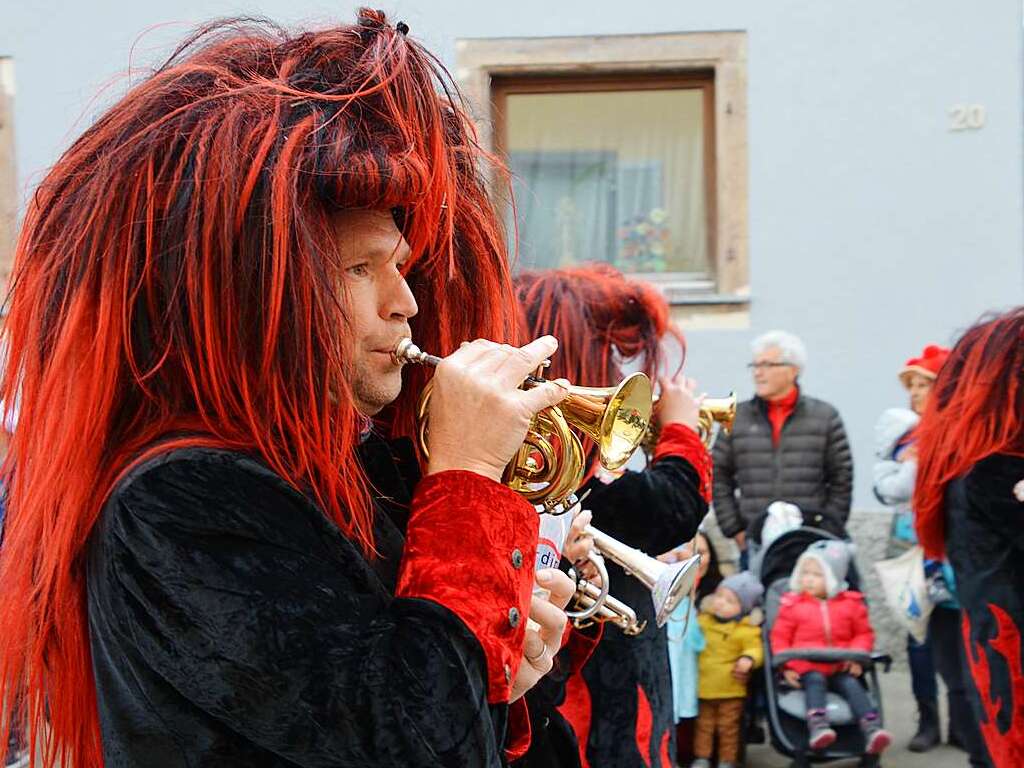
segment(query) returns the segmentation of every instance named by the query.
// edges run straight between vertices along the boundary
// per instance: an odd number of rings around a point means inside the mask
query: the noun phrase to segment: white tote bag
[[[934,606],[928,595],[923,562],[923,549],[919,546],[914,546],[897,557],[876,562],[874,566],[879,577],[885,594],[887,604],[899,622],[918,643],[923,643],[927,635],[928,620]]]

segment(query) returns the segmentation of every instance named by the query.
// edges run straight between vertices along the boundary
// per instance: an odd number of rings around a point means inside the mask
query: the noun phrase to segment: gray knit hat
[[[801,591],[798,575],[802,562],[806,559],[812,558],[819,562],[825,576],[828,597],[832,597],[849,588],[846,580],[851,560],[854,553],[854,545],[850,542],[834,540],[820,540],[810,545],[799,558],[793,570],[790,585],[790,590],[796,592]]]
[[[719,585],[730,590],[737,596],[741,605],[741,615],[745,616],[750,613],[759,602],[764,592],[762,584],[748,571],[744,571],[732,575],[726,578]]]

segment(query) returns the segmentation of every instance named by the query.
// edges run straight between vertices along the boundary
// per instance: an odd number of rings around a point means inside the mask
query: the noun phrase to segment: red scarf
[[[777,447],[780,440],[782,427],[795,408],[799,395],[799,387],[794,387],[792,391],[787,395],[777,400],[767,402],[767,413],[772,429],[772,433],[773,445]]]

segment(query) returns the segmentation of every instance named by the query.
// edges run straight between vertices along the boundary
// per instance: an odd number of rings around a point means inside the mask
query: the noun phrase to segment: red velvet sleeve
[[[696,432],[688,426],[678,423],[670,423],[663,426],[654,453],[654,462],[670,456],[682,458],[692,465],[700,476],[700,493],[705,502],[710,503],[712,495],[712,473],[713,465],[710,455]]]
[[[520,662],[533,584],[539,521],[535,509],[513,490],[473,472],[447,471],[425,477],[418,485],[413,499],[396,596],[426,599],[442,605],[458,616],[479,640],[487,659],[488,697],[491,704],[507,703]],[[516,739],[510,720],[509,744]]]
[[[524,756],[529,750],[532,734],[526,696],[519,698],[509,706],[509,711],[505,751],[506,757],[510,763]]]

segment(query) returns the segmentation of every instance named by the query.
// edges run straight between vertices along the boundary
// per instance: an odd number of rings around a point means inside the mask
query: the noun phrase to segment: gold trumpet
[[[713,423],[718,422],[725,433],[729,434],[733,428],[737,409],[737,397],[734,391],[727,396],[719,398],[705,398],[700,406],[699,415],[699,431],[705,446],[709,446],[711,441]]]
[[[714,423],[719,423],[726,434],[730,433],[734,424],[737,407],[737,398],[734,392],[725,397],[715,398],[705,398],[700,407],[698,417],[698,433],[706,448],[710,448]],[[651,455],[660,435],[660,423],[653,418],[649,429],[642,442],[643,449],[647,455]],[[656,395],[652,400],[655,408],[661,397]]]
[[[652,407],[651,381],[642,373],[634,373],[615,387],[599,388],[566,386],[567,395],[559,405],[545,409],[536,415],[518,452],[506,468],[502,481],[524,496],[530,502],[556,514],[566,511],[576,504],[575,492],[581,484],[586,470],[584,454],[580,438],[571,430],[570,426],[589,436],[598,445],[600,463],[609,470],[621,468],[630,458],[649,430]],[[392,353],[396,362],[436,366],[442,359],[422,351],[409,339],[402,339]],[[421,449],[427,455],[428,406],[433,382],[428,382],[419,402],[419,440]],[[535,374],[524,381],[524,387],[534,387],[548,382]]]

